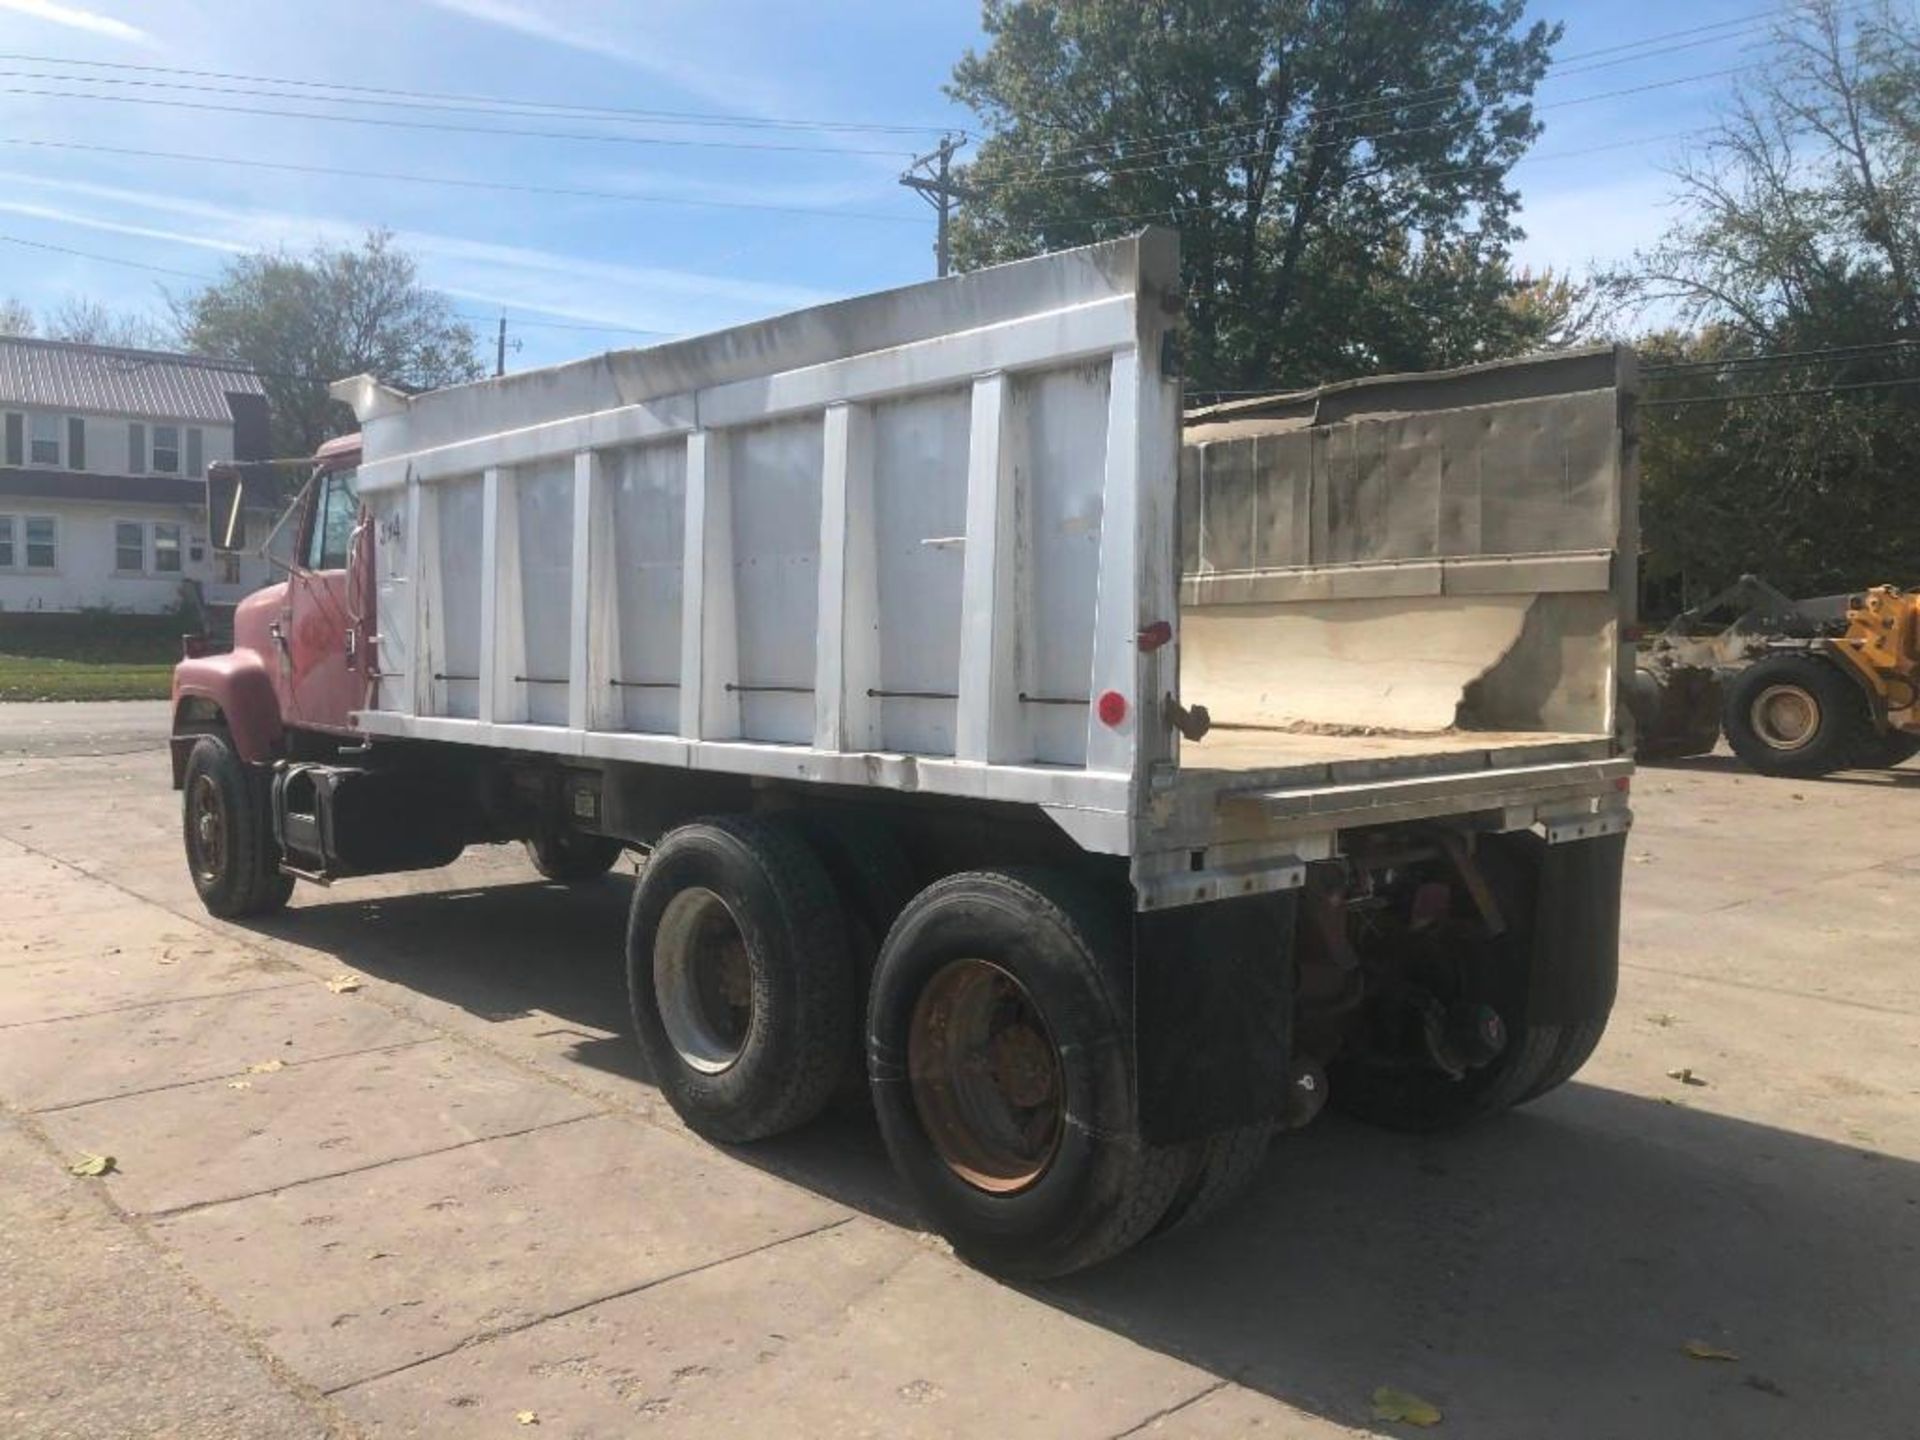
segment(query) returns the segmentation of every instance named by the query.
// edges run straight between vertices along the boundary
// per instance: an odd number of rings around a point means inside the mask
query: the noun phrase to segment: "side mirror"
[[[217,463],[209,467],[206,478],[207,523],[211,546],[216,553],[233,553],[242,549],[244,544],[243,508],[246,502],[246,480],[242,467],[232,464]]]

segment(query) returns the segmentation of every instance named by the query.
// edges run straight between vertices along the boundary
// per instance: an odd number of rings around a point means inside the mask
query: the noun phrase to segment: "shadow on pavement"
[[[1581,1440],[1698,1435],[1867,1437],[1912,1435],[1920,1345],[1920,1167],[1872,1152],[1577,1083],[1518,1114],[1441,1139],[1394,1135],[1331,1119],[1276,1143],[1251,1199],[1207,1228],[1153,1242],[1098,1271],[1031,1290],[1038,1299],[1290,1404],[1345,1424],[1368,1425],[1367,1396],[1382,1383],[1413,1390],[1443,1407],[1449,1435]],[[646,1080],[627,1030],[621,945],[628,880],[571,890],[540,883],[305,905],[272,925],[273,932],[339,955],[344,963],[493,1020],[541,1011],[593,1032],[546,1056],[632,1083]],[[907,1217],[870,1121],[850,1105],[797,1135],[733,1153],[849,1206],[896,1221]],[[1692,1339],[1738,1355],[1738,1360],[1695,1360],[1682,1349]]]

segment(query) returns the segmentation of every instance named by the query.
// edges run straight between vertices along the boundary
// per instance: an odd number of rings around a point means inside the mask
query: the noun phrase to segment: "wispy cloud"
[[[53,0],[0,0],[0,10],[10,11],[49,23],[139,45],[152,45],[152,37],[145,31],[125,21]]]
[[[428,283],[456,298],[574,320],[671,333],[694,333],[838,297],[809,287],[665,267],[590,260],[568,254],[429,231],[399,229],[396,242],[421,259]],[[101,232],[175,244],[227,255],[263,249],[356,243],[366,227],[340,218],[250,210],[168,194],[94,183],[0,172],[0,212]],[[22,194],[29,187],[91,205],[61,203]],[[201,222],[204,227],[187,228],[141,217],[138,213]]]
[[[606,35],[568,24],[553,14],[535,10],[509,0],[426,0],[429,4],[472,20],[563,47],[628,63],[638,63],[643,58],[630,47]]]

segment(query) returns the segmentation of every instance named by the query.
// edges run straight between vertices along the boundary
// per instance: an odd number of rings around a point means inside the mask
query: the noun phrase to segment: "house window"
[[[152,526],[153,570],[159,574],[178,574],[182,568],[181,526],[176,523],[157,522]]]
[[[181,460],[179,427],[156,425],[153,429],[152,468],[156,473],[175,474],[179,473]]]
[[[33,465],[59,466],[61,457],[60,432],[60,417],[50,414],[34,413],[29,416],[29,460]]]
[[[84,470],[86,465],[85,450],[85,423],[82,417],[68,417],[67,423],[68,469],[76,471]]]
[[[7,515],[0,515],[0,570],[14,568],[16,561],[15,544],[14,517]]]
[[[140,574],[145,572],[145,541],[144,528],[139,522],[117,521],[115,525],[115,572],[123,574]]]
[[[55,518],[45,516],[27,516],[24,522],[25,556],[27,569],[51,570],[57,567],[57,534]]]

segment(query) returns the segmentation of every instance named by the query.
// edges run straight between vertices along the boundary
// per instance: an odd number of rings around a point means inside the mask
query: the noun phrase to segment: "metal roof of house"
[[[231,423],[233,418],[227,399],[229,393],[264,395],[260,377],[240,366],[193,356],[18,337],[0,337],[0,403],[170,419]]]

